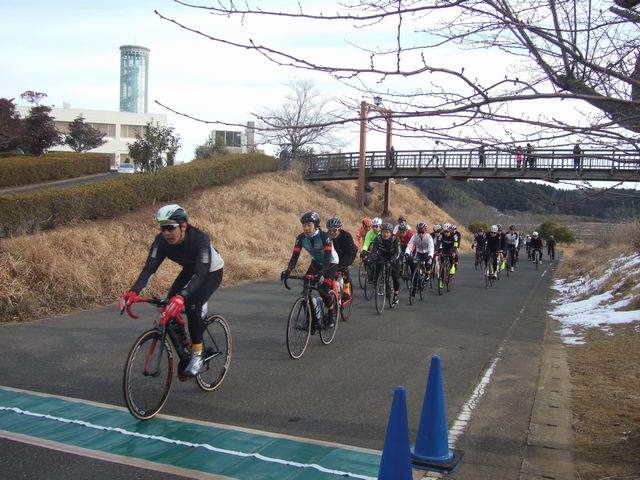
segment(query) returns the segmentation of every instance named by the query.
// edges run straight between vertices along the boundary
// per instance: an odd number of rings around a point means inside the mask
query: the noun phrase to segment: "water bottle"
[[[344,290],[344,280],[342,276],[340,276],[337,282],[338,284],[338,291],[341,292]]]
[[[312,299],[313,305],[313,309],[315,317],[315,318],[319,323],[322,319],[322,301],[319,297],[315,297]]]

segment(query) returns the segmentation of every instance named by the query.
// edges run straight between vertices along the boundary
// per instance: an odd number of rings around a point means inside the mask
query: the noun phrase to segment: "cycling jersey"
[[[411,239],[414,235],[413,231],[407,230],[403,236],[400,232],[394,234],[399,239],[401,246],[403,250],[406,249],[407,245]]]
[[[445,236],[441,234],[439,244],[439,250],[441,254],[446,255],[450,255],[454,254],[456,250],[456,246],[455,246],[457,242],[455,240],[454,235]]]
[[[495,254],[504,249],[503,240],[501,236],[497,234],[493,236],[488,232],[485,236],[485,242],[487,250],[490,253]]]
[[[370,246],[375,239],[376,237],[380,235],[380,229],[376,234],[376,232],[373,228],[368,231],[363,244],[362,246],[362,250],[364,251],[368,251]]]
[[[517,233],[513,232],[508,232],[504,235],[505,245],[508,247],[512,247],[517,248],[519,244],[519,236]]]
[[[530,244],[531,249],[539,249],[541,250],[543,245],[542,243],[542,239],[541,237],[533,238],[532,236]]]
[[[478,234],[477,232],[474,236],[474,243],[476,250],[477,251],[481,251],[484,249],[486,241],[485,234]]]
[[[297,236],[293,249],[293,253],[289,262],[288,269],[292,271],[298,260],[300,253],[303,248],[311,255],[313,261],[319,265],[322,274],[329,268],[331,264],[339,264],[339,258],[333,246],[332,238],[326,232],[316,229],[316,231],[312,236],[308,236],[303,233]]]
[[[400,242],[397,237],[392,235],[387,241],[380,236],[376,237],[372,245],[370,258],[374,262],[379,261],[382,259],[385,261],[394,262],[398,260],[401,254]]]
[[[399,232],[399,228],[400,224],[396,224],[394,227],[393,232],[392,232],[394,235],[398,233]],[[406,224],[405,224],[408,232],[412,232],[412,229],[410,225]]]
[[[355,258],[357,250],[352,237],[350,233],[344,230],[340,230],[339,236],[333,240],[333,247],[339,258],[339,269],[345,269],[351,265]]]
[[[218,271],[224,267],[224,262],[218,251],[214,248],[208,235],[195,227],[188,225],[183,239],[179,244],[173,245],[169,244],[162,234],[158,234],[153,242],[148,256],[142,271],[131,289],[137,293],[141,293],[166,257],[183,267],[182,278],[186,279],[178,294],[186,298],[201,286],[210,272]]]
[[[411,254],[414,248],[415,248],[416,253],[425,254],[432,257],[434,254],[434,243],[432,237],[428,234],[424,234],[424,238],[420,234],[416,234],[411,239],[409,243],[405,249],[405,254]]]
[[[366,230],[362,225],[357,229],[356,234],[356,240],[358,247],[360,247],[366,236],[366,234],[372,229]]]
[[[454,246],[456,249],[459,248],[461,239],[461,235],[457,230],[453,232],[452,236],[454,240]]]

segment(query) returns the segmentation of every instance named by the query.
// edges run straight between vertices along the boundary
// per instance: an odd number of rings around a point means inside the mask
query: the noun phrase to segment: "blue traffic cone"
[[[378,474],[378,480],[412,480],[412,471],[408,420],[405,387],[399,386],[395,388],[387,429],[381,461]]]
[[[411,452],[413,466],[420,469],[436,471],[442,473],[450,473],[457,469],[464,455],[462,451],[449,449],[442,375],[439,356],[434,355],[431,361],[429,375],[415,445]]]

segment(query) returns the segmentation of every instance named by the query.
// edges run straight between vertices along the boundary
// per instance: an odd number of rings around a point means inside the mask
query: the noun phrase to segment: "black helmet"
[[[398,222],[401,223],[403,223],[407,222],[407,217],[403,215],[402,215],[398,218]]]
[[[300,222],[303,223],[312,222],[317,226],[315,227],[319,226],[320,220],[320,216],[317,212],[313,211],[307,211],[301,215]]]
[[[341,228],[343,224],[340,218],[336,215],[333,216],[327,220],[326,225],[327,229],[339,229]]]
[[[181,224],[187,222],[188,218],[187,212],[180,206],[176,204],[171,204],[163,206],[159,209],[156,215],[156,219],[157,223],[161,225],[172,224]]]
[[[391,223],[385,222],[386,223],[382,223],[381,227],[381,231],[387,230],[392,232],[393,231],[393,227]]]

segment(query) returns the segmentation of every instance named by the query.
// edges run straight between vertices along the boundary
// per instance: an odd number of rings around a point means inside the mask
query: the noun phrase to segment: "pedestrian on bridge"
[[[478,150],[478,167],[484,167],[485,165],[485,148],[484,144],[481,144]]]
[[[527,143],[526,148],[526,162],[527,162],[530,169],[536,168],[535,167],[535,156],[533,152],[533,146],[529,143]]]
[[[517,146],[516,149],[516,156],[517,168],[520,169],[522,168],[523,156],[523,149],[521,146]]]
[[[582,151],[580,147],[579,142],[577,142],[573,148],[574,160],[574,169],[578,170],[582,168]]]

